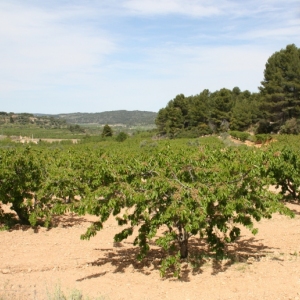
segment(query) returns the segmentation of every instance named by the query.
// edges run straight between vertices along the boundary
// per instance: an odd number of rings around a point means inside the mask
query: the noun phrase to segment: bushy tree
[[[124,165],[120,164],[119,154],[115,157],[106,156],[106,160],[111,161],[99,162],[107,165],[104,174],[97,172],[97,182],[105,182],[103,186],[81,201],[76,211],[82,214],[90,214],[99,216],[99,221],[93,223],[86,233],[82,235],[82,239],[88,239],[96,234],[103,227],[103,223],[113,214],[119,225],[125,226],[115,235],[114,240],[120,242],[134,235],[134,245],[139,246],[140,252],[137,259],[144,259],[153,243],[165,250],[165,257],[162,261],[160,274],[165,275],[170,267],[176,277],[180,275],[180,260],[188,257],[190,240],[194,237],[196,243],[205,242],[215,254],[217,258],[223,258],[226,254],[226,244],[233,242],[240,234],[240,224],[244,225],[255,234],[254,222],[270,216],[275,212],[293,215],[280,201],[281,196],[273,193],[266,188],[271,182],[271,178],[266,174],[270,160],[274,158],[273,153],[258,152],[243,148],[234,148],[220,149],[203,147],[201,152],[193,147],[177,149],[167,145],[164,149],[154,149],[149,153],[139,153],[138,157],[131,154],[126,159]]]
[[[102,137],[111,137],[113,134],[112,128],[107,124],[106,124],[103,129],[102,133]]]
[[[283,126],[281,126],[280,131],[280,133],[289,134],[299,134],[300,132],[300,120],[297,120],[296,118],[292,118],[288,120],[287,120]]]
[[[116,136],[116,140],[119,142],[122,142],[126,140],[128,137],[128,136],[125,132],[121,132]]]
[[[84,128],[80,127],[77,123],[76,125],[70,125],[69,130],[73,133],[85,133],[85,132]]]

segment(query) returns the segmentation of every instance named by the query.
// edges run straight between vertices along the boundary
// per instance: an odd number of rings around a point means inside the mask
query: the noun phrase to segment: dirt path
[[[172,278],[160,279],[158,265],[161,258],[161,252],[157,249],[152,250],[148,259],[143,263],[138,263],[135,259],[138,250],[132,246],[132,239],[117,245],[113,243],[113,235],[118,229],[113,220],[106,223],[103,231],[89,241],[83,241],[79,238],[92,219],[91,217],[81,218],[66,216],[57,227],[50,230],[22,228],[8,232],[0,231],[0,300],[2,295],[9,299],[22,299],[31,300],[47,299],[47,291],[52,292],[59,284],[65,292],[76,289],[80,290],[87,296],[93,297],[101,296],[105,299],[129,299],[133,300],[160,299],[268,299],[300,299],[300,205],[289,205],[296,213],[294,220],[277,214],[270,220],[264,220],[258,224],[259,232],[254,238],[247,230],[242,231],[242,236],[235,245],[236,262],[216,265],[209,258],[204,262],[199,261],[199,267],[194,271],[188,263],[184,265],[182,276],[179,280]],[[194,249],[192,244],[191,251],[192,256]]]

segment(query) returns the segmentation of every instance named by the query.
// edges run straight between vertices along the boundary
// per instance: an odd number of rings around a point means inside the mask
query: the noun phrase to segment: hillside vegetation
[[[11,136],[37,138],[39,139],[44,138],[64,138],[69,139],[80,138],[88,132],[78,125],[73,124],[69,124],[63,119],[57,119],[52,117],[46,116],[36,116],[32,114],[28,113],[23,113],[17,114],[12,112],[8,113],[4,112],[0,112],[0,134],[3,139],[3,136]]]
[[[136,111],[119,110],[115,111],[110,111],[95,113],[73,113],[53,115],[51,116],[57,119],[61,119],[65,120],[69,123],[78,124],[100,124],[104,125],[105,124],[114,125],[119,124],[132,126],[143,125],[154,125],[157,114],[156,112],[142,111],[134,110]]]
[[[29,125],[27,126],[34,125],[43,128],[65,128],[69,127],[65,119],[59,119],[49,116],[36,116],[30,113],[21,113],[19,114],[11,112],[10,113],[4,112],[0,112],[0,126],[11,125]]]
[[[138,131],[151,129],[155,128],[155,118],[157,114],[152,112],[130,111],[112,111],[108,112],[89,114],[82,113],[70,114],[50,115],[23,113],[18,114],[11,112],[0,112],[0,135],[11,136],[24,136],[38,138],[50,138],[67,139],[82,138],[88,136],[100,136],[102,132],[104,125],[108,124],[113,126],[113,133],[116,134],[123,131],[127,133],[132,134]]]

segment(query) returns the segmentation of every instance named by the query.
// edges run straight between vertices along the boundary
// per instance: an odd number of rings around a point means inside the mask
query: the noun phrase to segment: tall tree
[[[208,89],[204,89],[199,95],[196,95],[190,98],[188,118],[189,127],[196,127],[200,125],[208,122],[208,112],[209,110],[208,103],[210,95],[210,91]]]
[[[214,123],[217,127],[219,131],[222,127],[222,123],[230,121],[230,114],[233,104],[233,95],[231,91],[225,88],[222,88],[222,89],[211,94],[210,100],[211,102],[210,117],[210,121]]]
[[[234,105],[231,111],[231,116],[230,129],[233,130],[243,131],[248,129],[252,125],[256,123],[262,118],[262,114],[259,108],[261,103],[261,97],[259,93],[255,93],[251,94],[247,89],[246,91],[242,92],[236,97]]]
[[[162,134],[166,134],[171,137],[174,137],[180,130],[188,125],[187,117],[188,111],[188,107],[187,100],[183,94],[181,94],[176,96],[173,100],[169,101],[166,107],[160,110],[156,119],[155,122],[158,127],[159,132]]]
[[[266,113],[265,119],[272,124],[271,129],[276,132],[288,120],[292,118],[298,118],[300,115],[300,50],[293,44],[285,46],[286,48],[274,53],[267,61],[264,72],[264,80],[260,83],[263,85],[259,88],[264,99],[262,108]]]

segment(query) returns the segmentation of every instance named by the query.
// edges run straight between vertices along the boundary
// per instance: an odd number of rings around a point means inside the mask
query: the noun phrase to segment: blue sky
[[[275,52],[293,43],[300,48],[300,0],[247,1],[233,0],[204,1],[199,0],[74,0],[0,0],[0,111],[13,112],[47,113],[98,112],[122,109],[156,111],[163,107],[178,94],[182,93],[186,96],[198,94],[205,88],[213,92],[224,87],[231,89],[237,85],[242,90],[258,91],[267,59]]]

